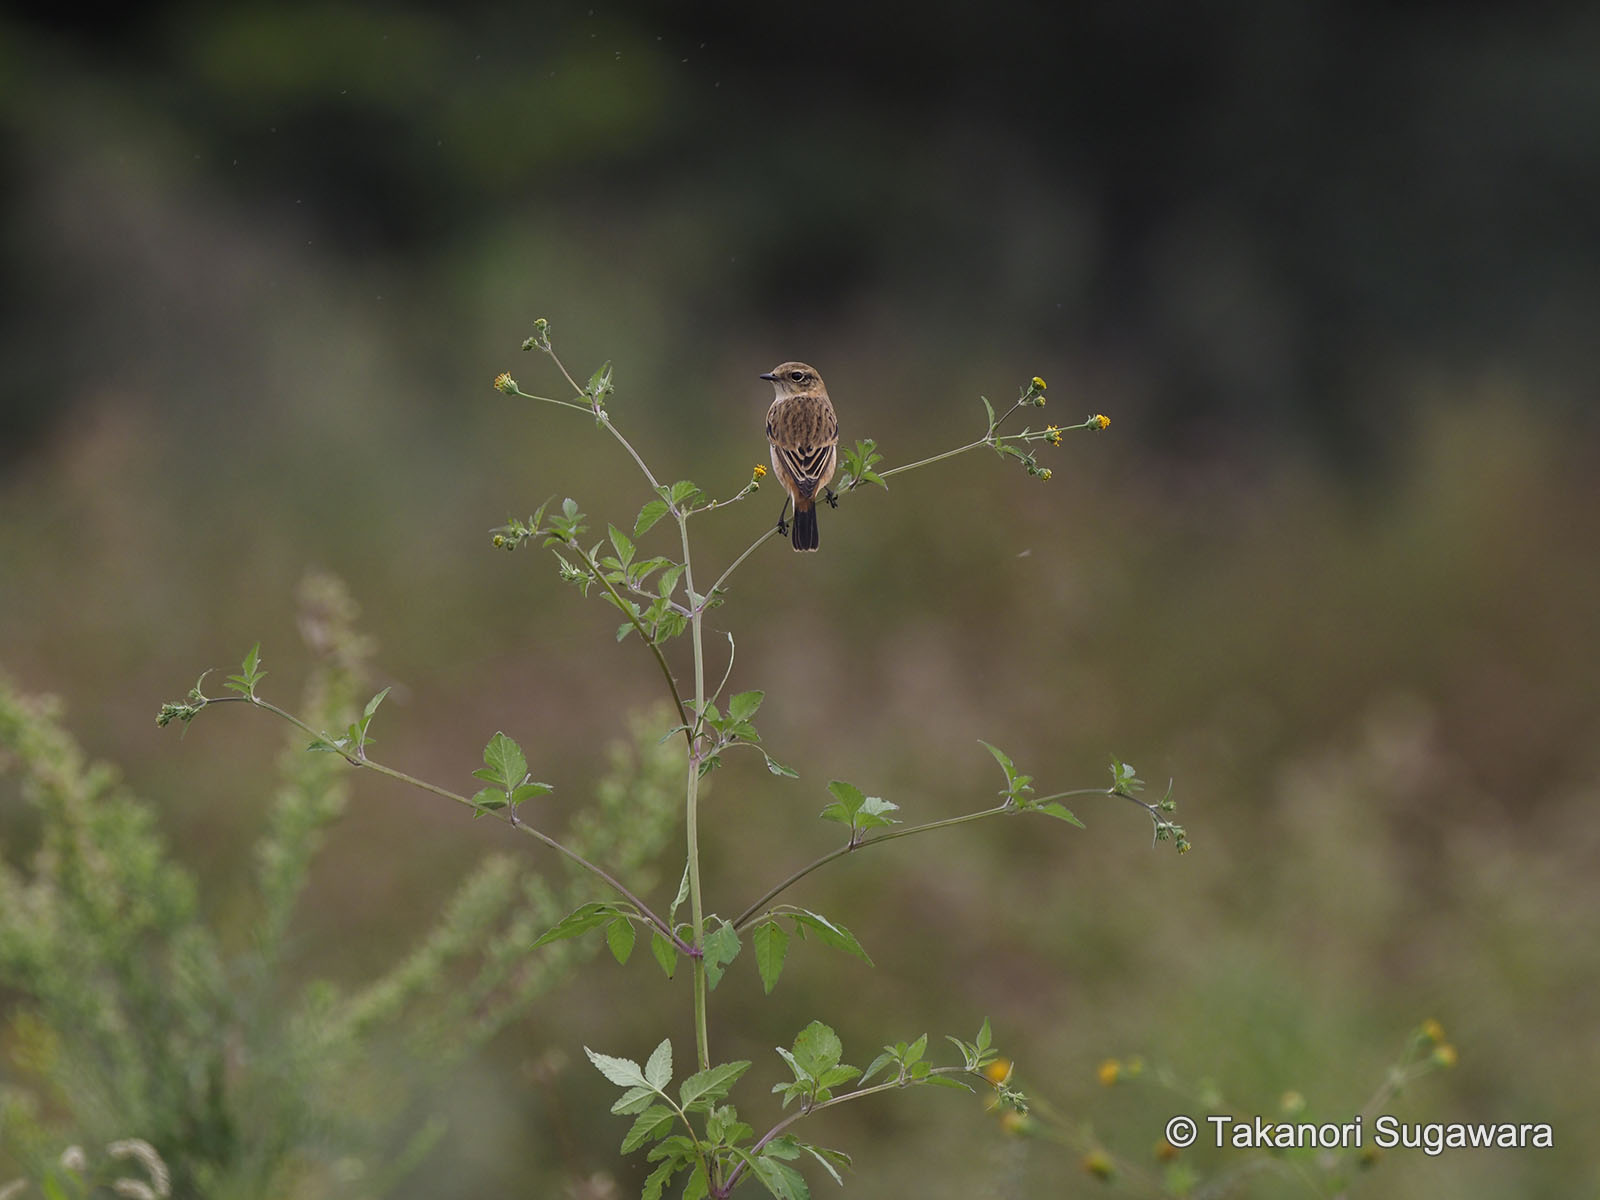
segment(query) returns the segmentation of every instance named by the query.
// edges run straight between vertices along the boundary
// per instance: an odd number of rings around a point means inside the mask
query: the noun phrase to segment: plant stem
[[[764,1147],[790,1127],[806,1117],[827,1108],[891,1090],[916,1086],[923,1082],[898,1078],[876,1085],[859,1089],[811,1105],[779,1121],[751,1147],[750,1156],[756,1158]],[[731,1195],[745,1170],[747,1163],[740,1161],[730,1174],[722,1195]],[[926,1078],[941,1075],[957,1075],[969,1073],[966,1067],[934,1067]]]
[[[569,546],[578,553],[592,577],[603,585],[616,602],[617,606],[629,620],[641,639],[650,649],[662,673],[671,694],[691,752],[693,748],[693,736],[688,715],[672,674],[659,645],[647,632],[634,610],[622,597],[610,580],[602,573],[586,551],[573,541]]]
[[[693,995],[697,1058],[700,1070],[710,1069],[707,1003],[707,977],[704,959],[704,915],[700,871],[698,835],[698,790],[701,764],[695,746],[704,721],[706,702],[703,633],[704,600],[695,589],[686,513],[673,510],[679,528],[684,567],[684,578],[691,609],[691,627],[695,685],[694,721],[689,741],[686,794],[686,833],[693,944],[698,952],[693,959]]]
[[[900,838],[958,825],[1010,812],[1023,811],[1006,802],[991,808],[959,816],[902,828],[858,841],[853,841],[817,859],[789,876],[747,907],[733,923],[736,931],[742,930],[764,911],[768,904],[789,887],[826,864],[866,847]]]
[[[377,773],[493,817],[549,846],[604,883],[637,908],[640,914],[659,932],[671,940],[681,953],[690,953],[690,946],[674,934],[670,926],[641,899],[611,874],[555,839],[520,819],[513,810],[490,810],[481,808],[467,797],[376,761],[363,754],[339,752],[352,766],[368,768]],[[254,696],[203,697],[205,704],[243,702],[272,713],[320,741],[327,741],[326,735],[277,705]]]

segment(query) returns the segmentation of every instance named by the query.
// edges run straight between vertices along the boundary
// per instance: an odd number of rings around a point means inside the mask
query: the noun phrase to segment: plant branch
[[[511,809],[495,810],[481,808],[468,797],[373,760],[363,752],[335,751],[353,766],[368,768],[377,773],[493,817],[549,846],[604,883],[637,908],[640,914],[659,932],[670,939],[682,953],[692,953],[692,948],[673,933],[671,927],[642,900],[613,875],[542,831],[523,821]],[[201,697],[201,706],[234,702],[246,703],[271,713],[300,729],[317,741],[328,742],[327,736],[293,714],[270,702],[255,696]]]
[[[870,846],[913,835],[963,824],[990,817],[1023,810],[1008,802],[990,808],[959,816],[906,827],[859,840],[853,840],[846,845],[824,855],[789,876],[747,907],[733,923],[736,931],[742,930],[764,912],[766,906],[780,894],[805,877],[828,863]]]

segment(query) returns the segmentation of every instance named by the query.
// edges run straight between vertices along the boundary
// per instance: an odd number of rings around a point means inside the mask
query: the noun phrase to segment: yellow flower
[[[1001,1115],[1001,1128],[1009,1134],[1020,1135],[1028,1132],[1031,1126],[1031,1118],[1024,1114],[1008,1109]]]
[[[1111,423],[1110,418],[1102,414],[1096,414],[1090,418],[1090,428],[1098,431],[1107,429]]]
[[[504,394],[514,394],[519,390],[516,382],[509,373],[502,372],[493,380],[493,386]]]
[[[1042,480],[1048,481],[1052,475],[1050,468],[1043,468],[1038,471],[1038,477]]]
[[[1062,440],[1062,436],[1059,428],[1053,425],[1049,425],[1045,432],[1046,440],[1053,445],[1060,445]]]
[[[1117,1083],[1122,1074],[1122,1065],[1117,1059],[1107,1059],[1102,1062],[1097,1069],[1096,1075],[1099,1082],[1102,1086],[1109,1087]]]
[[[1008,1080],[1013,1070],[1013,1064],[1010,1060],[1003,1058],[998,1058],[984,1069],[984,1076],[992,1083],[997,1085],[1002,1084]]]
[[[1458,1058],[1456,1047],[1447,1043],[1436,1046],[1431,1057],[1433,1062],[1440,1067],[1449,1068],[1456,1065]]]
[[[1445,1042],[1446,1036],[1442,1024],[1437,1020],[1431,1017],[1423,1021],[1419,1029],[1419,1034],[1424,1041],[1434,1044],[1441,1044]]]
[[[764,465],[758,464],[753,468],[752,477],[752,481],[759,481],[768,473],[768,469]]]
[[[1034,388],[1040,391],[1044,391],[1047,386],[1046,382],[1040,377],[1034,376],[1031,381]]]

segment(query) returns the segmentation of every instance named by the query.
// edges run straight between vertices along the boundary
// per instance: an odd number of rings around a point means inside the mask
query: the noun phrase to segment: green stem
[[[658,644],[648,633],[631,605],[624,600],[616,588],[593,561],[587,552],[575,542],[570,542],[569,547],[577,552],[592,577],[603,585],[653,654],[671,694],[691,753],[693,748],[693,734],[690,728],[690,720],[670,669]]]
[[[959,825],[986,818],[1020,810],[1008,802],[991,808],[959,816],[902,828],[858,841],[853,841],[817,859],[780,882],[745,909],[733,923],[736,931],[742,930],[763,913],[770,902],[791,886],[828,863],[867,847],[904,837]]]
[[[545,844],[600,880],[637,908],[640,914],[659,932],[671,940],[682,953],[689,953],[690,947],[673,933],[671,927],[640,898],[608,872],[550,836],[521,820],[512,809],[490,810],[481,808],[467,797],[371,759],[364,754],[339,752],[352,766],[365,767],[379,774],[470,808],[476,813],[484,813]],[[270,702],[252,695],[248,696],[204,697],[203,704],[243,702],[271,713],[300,729],[318,741],[328,741],[326,735],[289,712]]]
[[[674,515],[679,527],[684,566],[684,578],[689,600],[695,683],[694,726],[690,733],[686,793],[686,833],[693,944],[698,952],[693,958],[693,995],[697,1058],[700,1071],[710,1068],[707,1002],[707,977],[704,959],[704,913],[701,884],[698,830],[698,791],[700,762],[695,747],[705,716],[706,701],[703,632],[704,599],[695,590],[686,514],[675,510]]]
[[[794,1124],[821,1110],[891,1090],[917,1086],[934,1076],[969,1074],[966,1067],[940,1067],[932,1069],[924,1079],[915,1081],[899,1078],[839,1095],[803,1108],[780,1121],[771,1128],[751,1147],[750,1154],[752,1158],[757,1157],[764,1147]],[[722,1195],[727,1196],[733,1193],[747,1166],[741,1161],[730,1174]]]

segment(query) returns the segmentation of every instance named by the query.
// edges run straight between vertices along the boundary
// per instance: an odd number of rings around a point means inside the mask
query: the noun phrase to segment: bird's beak
[[[775,381],[776,377],[774,373],[769,372],[767,373],[762,373],[759,378],[766,381],[771,382]]]

